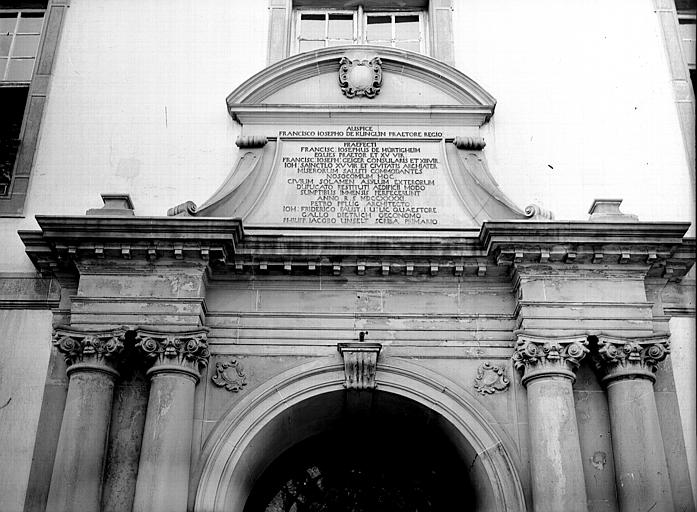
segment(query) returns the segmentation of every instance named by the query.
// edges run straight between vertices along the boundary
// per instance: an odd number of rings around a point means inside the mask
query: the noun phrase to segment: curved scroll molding
[[[269,142],[263,145],[240,146],[240,155],[234,167],[218,190],[195,212],[197,216],[212,217],[245,217],[251,210],[268,180],[273,167],[270,162],[275,152],[276,142]],[[270,160],[266,165],[261,165],[265,160]]]
[[[193,476],[190,509],[196,512],[222,512],[228,510],[242,510],[246,497],[239,489],[251,485],[248,467],[243,458],[245,451],[257,441],[264,428],[285,411],[311,398],[344,389],[344,367],[337,358],[324,358],[287,371],[261,386],[229,410],[219,421],[206,442],[198,465]],[[525,501],[518,470],[511,456],[510,445],[495,428],[496,420],[480,408],[470,393],[448,379],[422,367],[399,359],[388,359],[380,364],[376,379],[381,390],[405,397],[433,410],[443,417],[475,455],[472,466],[487,478],[487,495],[491,510],[525,511]]]
[[[480,150],[466,149],[460,149],[454,144],[447,147],[448,160],[456,189],[476,225],[487,220],[523,220],[531,217],[502,192],[488,168],[485,156]]]

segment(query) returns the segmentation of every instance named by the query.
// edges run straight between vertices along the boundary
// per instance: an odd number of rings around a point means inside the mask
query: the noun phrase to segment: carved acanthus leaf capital
[[[136,333],[136,346],[148,359],[152,360],[153,365],[149,373],[164,371],[182,371],[198,377],[200,368],[206,366],[210,355],[207,343],[207,330],[201,330],[169,333],[138,329]]]
[[[382,346],[378,343],[359,343],[339,343],[338,349],[343,358],[344,364],[345,382],[344,384],[347,389],[366,390],[375,389],[376,385],[375,376],[377,368],[377,359]]]
[[[85,331],[68,328],[58,328],[54,331],[52,344],[63,354],[68,367],[68,372],[74,371],[79,366],[84,368],[99,369],[114,373],[113,365],[124,348],[124,342],[125,330],[121,329],[102,331]]]
[[[630,377],[643,377],[655,381],[655,374],[659,362],[663,361],[670,352],[670,344],[667,336],[626,339],[599,335],[598,339],[597,348],[593,358],[596,367],[603,375],[603,382],[611,380]]]
[[[511,359],[516,369],[523,372],[523,383],[525,384],[534,378],[557,375],[575,379],[575,371],[579,366],[581,361],[589,351],[587,347],[588,342],[585,336],[549,338],[519,334],[515,351]]]

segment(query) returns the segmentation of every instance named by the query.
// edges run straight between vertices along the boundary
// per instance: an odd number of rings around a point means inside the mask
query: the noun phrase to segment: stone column
[[[586,338],[582,336],[562,338],[543,338],[519,334],[516,350],[512,358],[515,368],[523,371],[522,383],[527,389],[533,507],[534,512],[587,512],[587,501],[572,387],[575,377],[575,371],[588,351]]]
[[[86,332],[67,328],[55,330],[53,344],[65,357],[69,379],[67,398],[61,426],[46,508],[46,512],[71,512],[79,510],[86,512],[99,512],[104,466],[115,380],[118,374],[114,367],[115,360],[122,351],[125,331]]]
[[[595,366],[601,371],[603,384],[607,387],[617,491],[621,512],[636,512],[648,510],[655,512],[673,512],[674,506],[653,386],[657,364],[669,354],[669,343],[665,337],[632,340],[598,336],[598,351],[594,355]]]
[[[174,333],[162,333],[138,329],[136,346],[149,358],[153,360],[153,365],[147,372],[150,379],[150,392],[143,436],[134,502],[133,512],[185,512],[187,505],[191,450],[193,430],[194,400],[195,386],[200,379],[199,368],[207,363],[209,354],[206,342],[206,331],[202,330]]]

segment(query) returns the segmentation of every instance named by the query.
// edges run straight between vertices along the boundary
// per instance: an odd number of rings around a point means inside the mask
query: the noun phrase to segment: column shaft
[[[602,381],[607,389],[618,500],[621,512],[674,512],[674,505],[653,385],[658,364],[666,358],[670,351],[670,345],[666,335],[634,339],[627,339],[600,335],[597,340],[597,351],[594,355],[595,366],[604,375]]]
[[[564,376],[538,378],[528,382],[527,386],[533,502],[535,512],[587,512],[587,501],[571,380]]]
[[[151,381],[149,399],[143,436],[133,508],[133,512],[185,512],[187,505],[193,431],[194,401],[195,387],[200,377],[199,368],[206,365],[209,356],[205,329],[175,333],[165,333],[138,329],[136,345],[146,357],[155,363],[148,372]]]
[[[646,378],[613,380],[607,387],[618,497],[621,512],[642,512],[649,509],[653,512],[674,512],[674,507],[665,454],[656,405],[653,384]]]
[[[82,512],[99,512],[100,508],[101,489],[114,385],[114,374],[96,371],[74,371],[70,376],[66,405],[61,426],[46,510],[48,512],[72,512],[78,510]]]
[[[575,371],[588,351],[586,338],[582,336],[548,338],[519,333],[515,351],[512,357],[515,367],[523,372],[522,382],[527,389],[533,510],[537,512],[587,512],[587,499],[572,386],[575,379]]]
[[[157,373],[152,378],[134,502],[133,512],[185,512],[187,504],[191,449],[193,430],[194,394],[196,381],[193,377],[182,373]]]

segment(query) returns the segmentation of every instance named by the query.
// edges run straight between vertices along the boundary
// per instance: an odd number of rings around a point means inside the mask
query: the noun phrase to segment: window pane
[[[17,15],[15,13],[9,14],[10,13],[0,14],[0,34],[6,34],[14,32],[15,28]]]
[[[41,30],[43,22],[43,14],[39,13],[23,13],[19,21],[18,33],[39,33]]]
[[[300,37],[304,39],[325,39],[325,16],[322,14],[302,14],[301,18]]]
[[[12,39],[12,35],[0,35],[0,56],[8,56],[11,44]]]
[[[337,39],[353,39],[353,16],[349,14],[329,14],[328,29],[328,38]]]
[[[407,16],[395,16],[395,39],[400,40],[419,40],[419,17],[416,15],[409,15]]]
[[[301,40],[299,43],[299,52],[305,52],[314,50],[324,48],[325,44],[324,41],[305,41]]]
[[[31,79],[34,59],[11,59],[9,62],[9,66],[6,78],[6,80],[15,81],[30,81]]]
[[[4,77],[5,70],[7,62],[7,59],[0,59],[0,79],[1,81]]]
[[[12,52],[12,57],[32,57],[36,56],[38,48],[40,36],[36,35],[16,35],[14,46]]]
[[[395,43],[395,47],[406,50],[419,53],[421,51],[420,44],[417,40],[417,42],[403,42],[398,41]]]
[[[373,42],[379,40],[391,40],[392,37],[391,16],[367,16],[366,36],[367,42]]]

